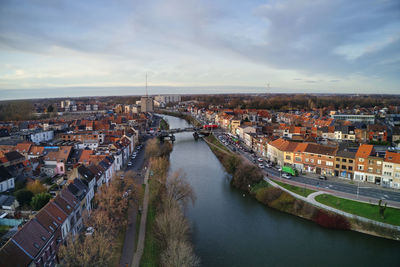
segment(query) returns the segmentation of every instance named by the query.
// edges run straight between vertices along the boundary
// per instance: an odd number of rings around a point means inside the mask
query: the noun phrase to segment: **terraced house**
[[[371,183],[380,184],[382,179],[383,158],[378,155],[375,151],[373,145],[363,144],[358,148],[356,155],[356,170],[354,173],[354,180],[359,181],[366,181]]]
[[[400,153],[396,153],[387,151],[385,157],[383,168],[382,186],[387,187],[395,188],[396,189],[400,189]]]

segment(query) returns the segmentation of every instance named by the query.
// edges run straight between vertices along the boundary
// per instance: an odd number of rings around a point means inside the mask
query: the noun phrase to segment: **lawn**
[[[252,186],[250,191],[251,191],[252,194],[257,194],[257,191],[261,189],[262,188],[266,188],[272,186],[269,183],[263,180],[258,183]]]
[[[346,212],[360,216],[377,221],[386,223],[394,225],[400,225],[400,209],[393,208],[387,207],[384,213],[384,220],[379,213],[379,209],[378,205],[369,204],[341,198],[334,196],[326,194],[321,194],[323,195],[318,195],[315,199],[319,202],[326,205],[333,207]]]
[[[295,193],[304,197],[306,197],[310,194],[315,192],[317,191],[309,189],[302,187],[300,187],[288,184],[278,181],[274,180],[274,182],[288,190],[289,190]]]
[[[231,153],[233,153],[227,148],[218,140],[217,139],[214,135],[210,135],[204,139],[206,139],[206,140],[212,144],[213,144],[219,148],[220,148],[225,151]]]
[[[160,252],[159,245],[158,247],[157,241],[155,238],[153,229],[155,220],[156,213],[156,209],[153,203],[149,203],[147,218],[146,225],[146,234],[144,247],[144,251],[142,257],[141,256],[140,266],[148,267],[153,266],[158,266],[158,260]]]

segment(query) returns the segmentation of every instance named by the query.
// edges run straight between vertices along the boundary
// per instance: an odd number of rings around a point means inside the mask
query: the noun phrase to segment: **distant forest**
[[[255,95],[251,96],[247,95],[235,94],[237,95],[188,95],[183,97],[183,101],[196,100],[200,102],[199,106],[218,105],[222,105],[227,108],[239,108],[284,110],[310,110],[316,108],[324,108],[339,109],[359,107],[373,107],[396,106],[400,106],[400,95],[317,95],[295,94],[282,94],[260,95]]]
[[[34,111],[34,106],[32,102],[27,100],[17,100],[13,101],[8,101],[0,102],[0,121],[22,120],[27,120],[32,119],[32,114]]]

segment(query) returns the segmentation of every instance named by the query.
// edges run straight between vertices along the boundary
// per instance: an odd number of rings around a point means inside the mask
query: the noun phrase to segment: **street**
[[[357,190],[359,196],[376,199],[376,203],[380,199],[389,201],[396,205],[400,205],[400,192],[390,189],[378,188],[374,185],[363,182],[351,184],[344,180],[342,181],[333,181],[333,179],[340,180],[337,178],[329,177],[328,180],[322,180],[301,175],[297,176],[291,176],[290,180],[307,185],[318,187],[322,189],[327,189],[357,196]],[[219,132],[215,133],[216,137],[228,148],[232,151],[238,153],[247,158],[250,162],[255,162],[256,158],[255,154],[249,152],[246,148],[240,145],[237,145],[232,142],[223,133]],[[266,174],[281,177],[281,173],[274,167],[269,168],[265,166],[262,170]]]

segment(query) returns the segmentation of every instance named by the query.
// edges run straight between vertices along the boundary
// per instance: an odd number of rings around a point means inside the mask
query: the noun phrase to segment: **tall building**
[[[141,99],[141,112],[153,112],[154,110],[153,98],[149,96],[142,96]]]

